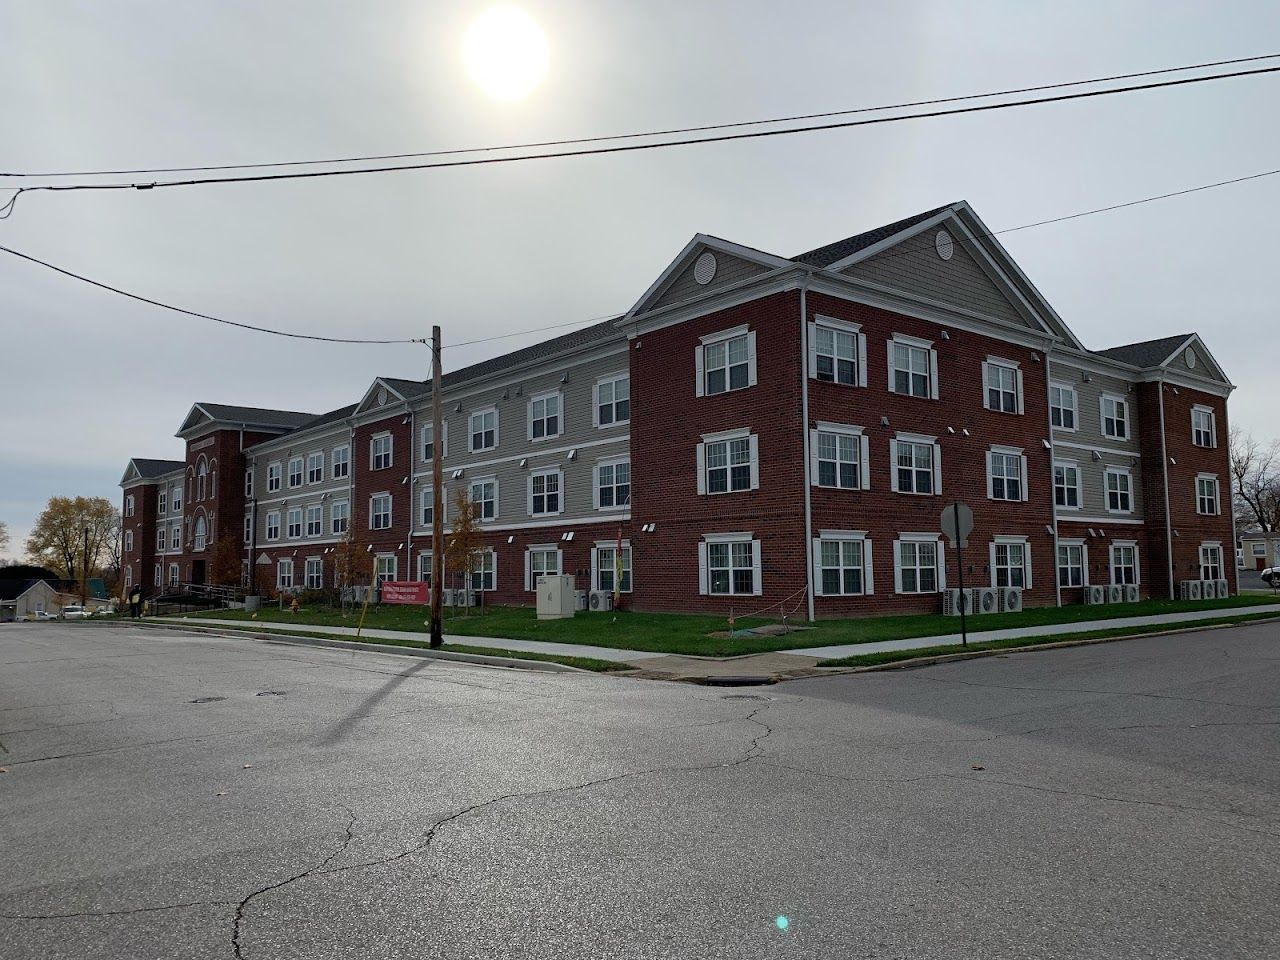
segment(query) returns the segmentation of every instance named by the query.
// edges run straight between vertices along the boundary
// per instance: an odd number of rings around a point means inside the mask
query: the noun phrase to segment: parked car
[[[67,605],[62,608],[60,616],[63,620],[82,619],[90,618],[93,614],[84,607],[80,605]]]
[[[1276,587],[1280,587],[1280,568],[1266,568],[1261,571],[1260,575],[1264,582],[1269,586]]]
[[[53,621],[58,618],[48,611],[43,610],[39,610],[27,614],[23,619],[29,622],[36,621]]]

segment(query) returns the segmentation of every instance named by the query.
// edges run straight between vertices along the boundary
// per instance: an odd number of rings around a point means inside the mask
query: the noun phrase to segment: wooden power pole
[[[432,533],[430,647],[440,648],[443,642],[442,623],[442,587],[444,564],[443,523],[443,430],[441,374],[441,331],[438,325],[432,327],[432,422],[433,426],[432,459]]]

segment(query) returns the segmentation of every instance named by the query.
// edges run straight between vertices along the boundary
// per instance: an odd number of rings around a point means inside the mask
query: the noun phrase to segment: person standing
[[[142,600],[141,591],[139,587],[134,587],[129,596],[131,618],[135,619],[139,619],[141,614]]]

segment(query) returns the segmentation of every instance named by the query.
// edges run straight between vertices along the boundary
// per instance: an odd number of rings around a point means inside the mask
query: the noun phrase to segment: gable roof
[[[196,402],[183,421],[176,435],[180,437],[201,424],[201,417],[206,422],[219,422],[270,429],[291,430],[317,416],[313,413],[202,402]]]
[[[1162,365],[1184,344],[1192,338],[1194,334],[1179,335],[1117,346],[1101,350],[1095,352],[1108,358],[1143,368]]]
[[[944,205],[864,232],[814,249],[792,257],[793,261],[823,268],[831,265],[929,219],[957,204]]]
[[[139,479],[154,479],[163,475],[185,469],[185,461],[157,459],[133,458],[130,463],[136,470]]]

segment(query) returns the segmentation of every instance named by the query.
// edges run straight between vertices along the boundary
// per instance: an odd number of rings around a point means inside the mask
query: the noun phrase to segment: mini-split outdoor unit
[[[612,609],[612,604],[613,600],[612,593],[608,591],[594,590],[589,593],[589,606],[591,611],[608,611]]]
[[[1197,580],[1186,580],[1179,583],[1179,591],[1180,599],[1187,600],[1198,600],[1202,599],[1202,592],[1201,581]]]
[[[454,599],[455,591],[452,589],[445,588],[441,590],[441,599],[442,605],[453,607],[454,605]]]
[[[1125,584],[1125,602],[1137,602],[1139,599],[1139,588],[1137,584]]]
[[[1108,600],[1108,591],[1106,587],[1101,585],[1084,587],[1084,599],[1086,604],[1094,604],[1092,605],[1105,604]]]
[[[1124,584],[1112,584],[1107,587],[1108,593],[1108,603],[1119,603],[1124,602],[1125,594]]]
[[[1220,599],[1224,599],[1230,596],[1230,589],[1228,580],[1224,579],[1220,579],[1216,581],[1217,585],[1217,597]]]
[[[975,612],[979,614],[997,613],[1000,608],[1000,600],[997,588],[991,587],[982,587],[973,589],[973,603]]]
[[[973,598],[973,590],[968,589],[961,591],[955,587],[945,591],[943,595],[943,614],[950,616],[958,616],[961,612],[962,604],[965,615],[974,613]]]
[[[1217,598],[1217,580],[1203,580],[1201,583],[1201,598],[1208,600]]]
[[[575,604],[575,610],[584,611],[589,609],[589,602],[588,591],[584,590],[575,590],[574,594]]]
[[[1005,587],[999,589],[1000,601],[1000,610],[1004,612],[1017,612],[1023,610],[1023,604],[1022,589],[1018,587]]]

